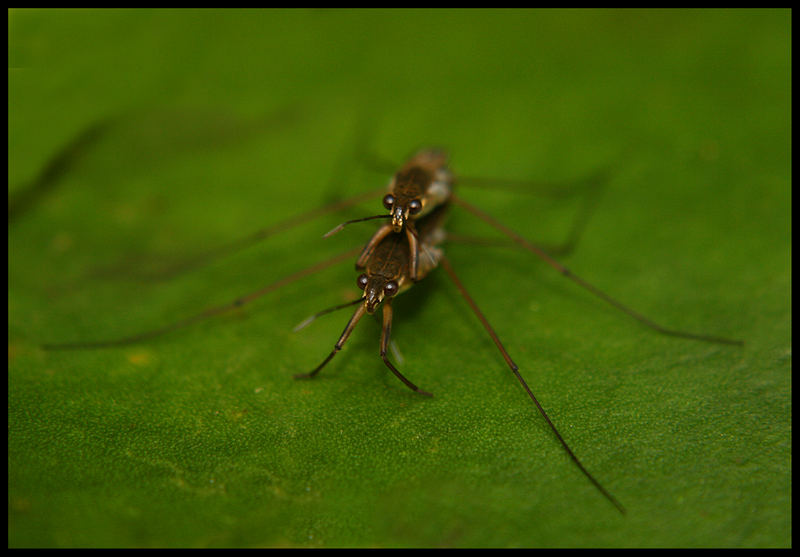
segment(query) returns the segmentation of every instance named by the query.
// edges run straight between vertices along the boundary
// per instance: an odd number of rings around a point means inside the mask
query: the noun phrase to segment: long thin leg
[[[354,255],[358,250],[348,251],[282,278],[258,290],[238,298],[229,303],[207,309],[201,313],[160,328],[113,340],[99,341],[44,344],[40,347],[47,350],[92,349],[133,344],[159,336],[221,314],[242,306],[283,286],[329,267]]]
[[[597,207],[608,180],[609,172],[603,171],[596,174],[587,181],[588,185],[585,189],[585,193],[577,213],[573,219],[570,229],[566,238],[561,244],[546,246],[545,249],[546,253],[553,255],[565,256],[569,254],[574,250],[581,238],[590,220],[593,213]]]
[[[342,348],[344,344],[354,329],[356,325],[366,312],[366,304],[361,304],[356,310],[346,326],[330,354],[315,368],[311,372],[293,375],[295,379],[312,379],[324,367],[325,367]]]
[[[91,276],[95,278],[123,274],[128,278],[139,280],[165,280],[174,276],[208,264],[215,260],[235,253],[278,233],[286,231],[324,215],[335,212],[354,205],[379,195],[386,188],[380,188],[356,195],[339,201],[289,218],[270,226],[261,229],[249,235],[221,245],[178,262],[158,269],[152,269],[136,267],[121,269],[119,265],[94,271]]]
[[[115,122],[115,118],[107,118],[93,123],[82,130],[56,153],[50,158],[33,181],[9,194],[8,199],[8,225],[21,214],[37,204],[42,198],[56,186],[59,181],[107,132]]]
[[[447,244],[452,244],[456,243],[463,244],[467,244],[484,247],[496,247],[520,249],[522,248],[512,240],[505,238],[496,238],[472,236],[447,232],[446,237]],[[565,243],[557,244],[535,244],[544,252],[552,256],[565,256],[572,252],[576,244],[572,233]]]
[[[520,249],[522,248],[512,240],[505,238],[501,238],[481,237],[452,233],[448,231],[446,235],[446,240],[448,244],[466,244],[484,247],[496,247]],[[544,252],[552,256],[558,255],[563,256],[568,254],[572,251],[576,244],[571,235],[564,243],[558,244],[537,244]]]
[[[418,240],[414,222],[408,222],[406,225],[406,232],[409,248],[409,275],[411,280],[415,282],[418,280],[418,269],[419,251]]]
[[[735,345],[743,345],[744,341],[710,335],[693,333],[667,328],[662,326],[618,301],[573,273],[567,268],[555,260],[542,249],[532,244],[524,238],[489,215],[476,207],[468,203],[459,197],[452,194],[451,198],[454,202],[481,219],[510,238],[516,243],[528,251],[540,258],[564,276],[621,311],[648,327],[664,335],[716,343]]]
[[[383,324],[380,349],[380,356],[387,367],[410,389],[420,394],[427,396],[432,396],[432,394],[419,388],[402,374],[389,360],[387,356],[387,352],[390,340],[393,310],[391,304],[392,300],[388,298],[383,301]]]
[[[585,193],[582,202],[576,215],[573,220],[565,240],[558,244],[546,245],[538,243],[538,247],[551,256],[565,256],[572,252],[580,240],[607,182],[608,171],[596,172],[590,177],[581,181],[561,186],[551,185],[553,191],[548,193],[553,197],[564,197],[579,193]],[[448,242],[455,242],[470,243],[476,245],[505,247],[510,246],[520,248],[521,246],[509,238],[483,238],[447,233]],[[495,182],[489,179],[482,178],[477,180],[481,187],[490,186]],[[516,186],[527,186],[527,182],[511,183]],[[542,184],[534,183],[534,187]]]
[[[472,309],[494,342],[507,364],[531,399],[567,453],[582,472],[591,482],[621,513],[625,514],[625,509],[617,499],[601,485],[583,465],[566,442],[545,411],[520,373],[519,369],[506,350],[495,332],[467,291],[455,273],[447,257],[442,255],[441,261],[442,265],[460,292]]]
[[[455,182],[461,186],[481,189],[504,190],[522,193],[544,196],[556,199],[569,197],[585,191],[594,189],[607,181],[612,168],[609,166],[581,179],[565,182],[553,182],[526,180],[503,179],[456,175]]]

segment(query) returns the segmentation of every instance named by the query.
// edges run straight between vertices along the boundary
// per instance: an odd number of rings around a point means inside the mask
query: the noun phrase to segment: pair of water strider
[[[333,265],[360,252],[356,261],[356,269],[362,271],[356,282],[364,294],[355,300],[326,309],[312,316],[297,327],[302,328],[320,316],[345,307],[358,305],[329,355],[311,372],[294,375],[298,379],[309,379],[317,375],[342,348],[359,321],[366,314],[373,314],[381,305],[383,322],[380,346],[380,357],[393,374],[409,388],[422,395],[431,396],[404,376],[388,358],[393,313],[392,304],[396,296],[424,278],[440,264],[444,269],[492,339],[509,368],[520,383],[570,458],[595,487],[624,515],[625,508],[584,466],[564,439],[530,388],[499,338],[458,277],[441,247],[445,237],[443,222],[450,205],[456,205],[471,213],[503,234],[517,245],[538,257],[564,276],[647,327],[665,335],[714,343],[741,345],[742,341],[666,328],[626,306],[576,275],[557,261],[544,249],[530,242],[479,208],[467,202],[453,192],[455,181],[469,181],[464,178],[457,179],[449,168],[446,153],[438,149],[426,149],[417,153],[395,173],[383,198],[383,204],[389,213],[346,221],[327,233],[326,238],[352,223],[376,219],[386,219],[364,247],[344,253],[283,278],[259,290],[240,297],[233,301],[163,327],[127,337],[104,341],[45,344],[47,350],[100,348],[136,343],[175,330],[246,304],[289,283]],[[361,202],[377,193],[369,191],[267,228],[224,248],[219,252],[229,252],[317,217]]]

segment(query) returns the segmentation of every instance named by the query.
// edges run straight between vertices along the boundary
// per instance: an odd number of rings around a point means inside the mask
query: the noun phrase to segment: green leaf
[[[786,11],[14,11],[9,16],[9,199],[40,183],[48,184],[9,224],[9,546],[760,546],[791,545],[790,260],[790,13]],[[420,145],[444,145],[451,151],[453,168],[462,175],[569,183],[612,164],[613,171],[574,252],[562,259],[576,274],[665,326],[743,339],[743,347],[671,339],[644,328],[521,250],[454,243],[446,248],[453,265],[566,440],[585,465],[629,510],[621,517],[570,461],[445,273],[438,270],[396,301],[393,337],[404,357],[399,369],[435,397],[419,397],[399,383],[378,358],[380,323],[367,318],[316,381],[294,381],[292,374],[310,370],[328,354],[348,318],[345,309],[296,334],[291,328],[311,313],[358,296],[352,264],[343,263],[273,292],[231,313],[140,344],[95,350],[43,351],[41,343],[115,338],[164,325],[226,302],[366,241],[373,224],[357,224],[324,241],[320,236],[344,219],[375,214],[379,200],[315,220],[171,280],[136,280],[136,276],[230,242],[294,215],[385,184],[389,176],[360,167],[355,153],[359,144],[398,164]],[[517,190],[462,188],[459,193],[531,240],[553,245],[563,240],[584,206],[580,194],[559,199]],[[454,207],[448,226],[460,235],[498,237],[490,227]]]

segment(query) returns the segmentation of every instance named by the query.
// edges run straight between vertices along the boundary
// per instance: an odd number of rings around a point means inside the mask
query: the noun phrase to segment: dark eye
[[[413,215],[418,213],[420,212],[422,208],[422,204],[419,200],[415,199],[408,203],[409,214]]]
[[[361,274],[357,279],[357,285],[360,289],[364,290],[367,285],[368,281],[368,278],[366,274]]]
[[[393,296],[397,293],[398,289],[398,285],[396,281],[389,281],[384,287],[384,294],[389,297]]]
[[[390,194],[387,194],[383,199],[383,204],[385,208],[391,210],[391,209],[395,202],[395,198]]]

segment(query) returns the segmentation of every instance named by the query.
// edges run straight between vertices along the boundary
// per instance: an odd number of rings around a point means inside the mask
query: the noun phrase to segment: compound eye
[[[391,194],[387,194],[383,199],[383,204],[386,209],[391,210],[395,202],[395,198]]]
[[[361,274],[357,279],[357,285],[360,289],[364,290],[367,285],[368,281],[368,278],[366,274]]]
[[[415,199],[411,201],[408,203],[409,214],[413,215],[418,213],[420,212],[422,208],[422,204],[419,200]]]
[[[398,290],[398,285],[396,281],[392,280],[387,283],[384,287],[384,292],[385,296],[390,297],[394,296]]]

